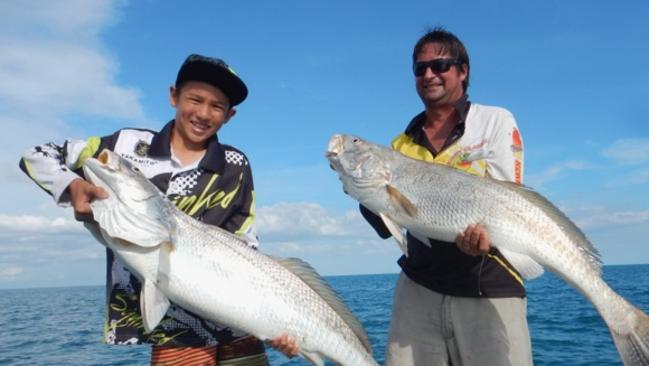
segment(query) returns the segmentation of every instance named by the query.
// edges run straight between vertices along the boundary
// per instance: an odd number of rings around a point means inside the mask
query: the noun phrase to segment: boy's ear
[[[235,115],[237,111],[235,107],[231,107],[228,112],[228,115],[223,124],[225,124]]]
[[[175,108],[177,106],[178,96],[179,91],[174,87],[176,86],[170,86],[170,94],[169,98],[171,106]]]

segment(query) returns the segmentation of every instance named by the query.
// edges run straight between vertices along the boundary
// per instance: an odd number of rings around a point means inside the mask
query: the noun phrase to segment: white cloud
[[[262,207],[257,210],[257,227],[262,238],[266,236],[273,237],[293,238],[297,237],[312,236],[338,237],[358,234],[360,225],[367,226],[359,213],[354,211],[347,212],[340,216],[331,213],[317,203],[287,203],[283,202],[270,206]]]
[[[115,16],[114,9],[115,1],[105,0],[88,1],[84,0],[59,0],[54,4],[48,0],[32,0],[28,3],[18,0],[8,0],[0,3],[0,10],[3,17],[0,29],[6,32],[15,33],[26,33],[25,36],[42,36],[47,33],[52,37],[57,35],[94,38],[99,30]],[[80,31],[88,32],[83,34],[76,34]]]
[[[0,230],[4,234],[20,234],[37,233],[41,234],[46,233],[77,233],[85,231],[81,223],[71,219],[60,217],[51,218],[49,217],[29,215],[6,215],[0,214]]]
[[[118,3],[104,0],[66,0],[60,1],[0,1],[0,122],[3,127],[0,143],[3,147],[0,157],[0,166],[15,166],[21,152],[34,144],[62,140],[71,130],[88,127],[93,118],[111,118],[146,123],[143,109],[139,101],[139,92],[134,88],[118,84],[119,64],[113,55],[109,54],[98,36],[100,32],[113,23],[117,17]],[[72,126],[67,120],[71,116],[84,116],[85,126]]]
[[[27,111],[30,116],[36,114],[29,109],[37,109],[40,115],[59,115],[66,112],[82,113],[96,116],[141,119],[143,115],[136,90],[116,85],[114,81],[118,68],[117,63],[109,56],[104,54],[98,49],[93,49],[77,44],[73,40],[59,41],[44,40],[25,43],[24,41],[7,42],[0,46],[0,97],[4,100],[10,111],[18,112]]]
[[[589,208],[583,208],[574,221],[581,229],[597,229],[640,224],[649,223],[649,210],[631,211],[612,211],[605,207],[591,207]]]
[[[602,151],[602,154],[606,157],[620,164],[638,164],[649,161],[649,139],[621,139],[615,141],[611,146]]]
[[[0,267],[0,281],[3,280],[13,280],[24,272],[24,268],[17,266],[11,266],[7,267]]]
[[[649,182],[649,169],[639,169],[641,170],[636,170],[631,172],[628,178],[628,181],[635,184],[640,183],[644,183]]]
[[[138,93],[132,88],[126,88],[116,84],[115,79],[119,69],[117,62],[105,52],[96,34],[115,18],[116,3],[109,1],[70,1],[11,2],[3,2],[0,7],[3,18],[0,35],[0,95],[8,112],[27,112],[30,116],[37,109],[41,115],[56,115],[66,112],[86,113],[97,116],[143,118],[143,113],[138,101]]]
[[[624,187],[635,185],[641,185],[649,183],[649,168],[642,168],[629,171],[625,170],[619,174],[611,175],[612,179],[605,184],[605,188],[610,189],[620,189]]]
[[[275,205],[258,208],[258,215],[256,223],[260,239],[262,251],[281,256],[340,256],[353,257],[359,255],[371,255],[393,253],[396,245],[393,241],[380,239],[371,227],[362,217],[358,211],[352,210],[342,213],[337,213],[326,209],[319,204],[306,202],[292,203],[283,202]]]
[[[567,161],[554,164],[539,173],[532,174],[528,174],[525,179],[525,184],[538,190],[547,183],[561,178],[565,174],[570,171],[580,170],[584,170],[589,168],[588,164],[582,161],[576,160],[571,161]]]

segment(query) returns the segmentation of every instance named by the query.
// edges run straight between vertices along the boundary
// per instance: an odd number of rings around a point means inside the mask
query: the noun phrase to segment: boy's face
[[[182,85],[180,89],[171,88],[170,98],[171,104],[176,110],[174,130],[178,135],[186,146],[195,148],[204,147],[206,141],[214,136],[219,129],[236,113],[235,109],[230,107],[229,99],[221,90],[205,82],[189,81]]]

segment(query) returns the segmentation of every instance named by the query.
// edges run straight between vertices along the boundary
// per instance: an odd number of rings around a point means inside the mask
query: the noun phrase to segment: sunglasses
[[[413,71],[415,76],[418,77],[423,76],[428,68],[430,68],[432,72],[438,74],[448,72],[451,66],[458,65],[458,66],[462,64],[461,60],[446,58],[440,58],[428,61],[418,62],[413,63]]]

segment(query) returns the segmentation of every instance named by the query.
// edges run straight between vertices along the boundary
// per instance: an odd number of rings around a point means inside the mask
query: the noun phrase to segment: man
[[[525,290],[520,276],[495,248],[489,248],[489,234],[478,222],[459,234],[455,243],[446,243],[430,239],[430,248],[408,233],[408,256],[402,256],[398,262],[402,270],[396,286],[386,356],[387,366],[432,365],[532,365],[531,348],[526,318]],[[469,102],[466,92],[469,84],[469,59],[465,47],[456,36],[442,28],[435,28],[419,39],[412,54],[416,88],[426,110],[413,118],[403,133],[393,139],[392,148],[412,158],[447,165],[481,176],[522,183],[522,143],[513,115],[504,109]],[[381,237],[386,238],[391,235],[378,217],[361,205],[361,212]]]
[[[62,146],[51,143],[36,147],[26,152],[20,163],[21,169],[61,205],[73,205],[76,220],[85,221],[93,220],[89,204],[92,200],[105,198],[107,194],[104,190],[84,180],[81,165],[86,158],[96,156],[105,148],[116,152],[133,163],[180,209],[200,221],[217,226],[245,237],[250,245],[256,248],[258,244],[253,225],[254,213],[254,190],[251,170],[246,156],[234,147],[219,143],[216,132],[235,115],[237,105],[244,101],[248,93],[246,85],[223,60],[194,54],[189,56],[181,66],[174,86],[170,87],[170,103],[176,110],[175,117],[159,131],[126,128],[104,137],[92,137],[85,141],[67,140]],[[152,344],[151,365],[268,365],[263,343],[255,338],[217,324],[213,324],[173,304],[158,327],[149,333],[145,333],[139,306],[140,283],[111,252],[107,249],[107,316],[104,339],[107,344]],[[286,337],[280,337],[270,342],[291,357],[297,353],[296,345]]]

